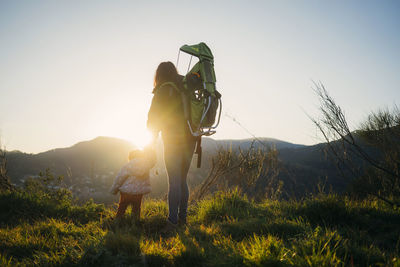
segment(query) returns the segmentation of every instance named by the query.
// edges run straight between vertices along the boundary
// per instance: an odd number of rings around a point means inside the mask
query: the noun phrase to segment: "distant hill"
[[[66,148],[59,148],[36,154],[28,154],[18,151],[8,152],[8,163],[9,175],[13,183],[20,184],[29,176],[33,176],[49,167],[54,174],[63,175],[67,184],[76,184],[78,188],[85,184],[90,188],[96,186],[105,192],[114,178],[116,173],[127,160],[127,154],[136,147],[127,141],[116,138],[106,137],[99,137],[92,140],[81,142]],[[203,138],[202,144],[203,150],[203,161],[201,170],[195,167],[197,156],[194,156],[193,165],[189,173],[189,182],[192,187],[198,185],[207,176],[210,160],[219,147],[236,149],[240,148],[247,149],[252,144],[257,147],[275,147],[279,152],[279,157],[285,169],[280,174],[280,179],[284,181],[286,189],[297,195],[316,187],[317,181],[326,181],[328,186],[340,191],[344,189],[348,182],[342,179],[333,163],[324,156],[324,144],[310,146],[295,144],[271,138],[258,138],[257,142],[252,139],[232,140],[215,140],[211,138]],[[154,196],[165,194],[167,185],[163,163],[159,162],[159,175],[153,179],[154,191]],[[161,147],[159,153],[161,154]]]
[[[215,140],[211,138],[205,138],[203,139],[207,142],[211,142],[219,146],[231,146],[232,144],[232,148],[236,148],[240,146],[241,148],[245,149],[249,148],[252,143],[256,146],[263,146],[263,145],[271,147],[274,146],[278,149],[289,148],[294,148],[307,147],[304,145],[295,144],[272,138],[260,137],[256,139],[252,138],[242,139],[231,139],[219,140]]]
[[[80,142],[70,147],[64,148],[59,148],[36,154],[28,154],[20,152],[8,152],[8,171],[12,181],[17,184],[25,177],[31,175],[36,175],[47,168],[51,169],[53,173],[64,175],[65,177],[74,176],[90,176],[94,174],[100,174],[115,171],[126,161],[129,151],[136,147],[130,142],[116,138],[108,137],[98,137],[92,140]]]
[[[274,147],[279,150],[286,148],[299,148],[306,147],[305,145],[295,144],[287,142],[272,138],[261,138],[253,139],[255,138],[244,139],[234,140],[236,139],[215,140],[211,138],[203,138],[202,144],[203,142],[205,150],[210,150],[218,148],[219,146],[226,147],[232,147],[232,149],[236,149],[239,147],[243,149],[248,149],[252,144],[256,147]]]
[[[135,148],[133,144],[127,141],[121,139],[110,137],[98,137],[92,140],[80,142],[70,147],[53,149],[48,151],[36,154],[29,154],[18,151],[14,151],[8,152],[8,163],[9,175],[14,182],[18,182],[18,179],[22,178],[28,175],[35,175],[49,167],[54,173],[71,176],[90,175],[94,172],[101,173],[112,171],[117,171],[126,160],[129,151]],[[220,147],[227,147],[247,149],[253,142],[256,147],[262,145],[260,142],[250,139],[232,140],[215,140],[211,138],[203,138],[202,144],[205,154],[212,154]],[[258,138],[262,143],[268,146],[275,146],[278,150],[283,149],[290,149],[305,148],[306,146],[291,143],[271,138]]]
[[[282,164],[283,168],[279,174],[279,179],[284,182],[286,194],[290,196],[301,196],[308,192],[316,191],[319,183],[324,185],[326,190],[332,189],[337,192],[343,192],[349,183],[348,179],[343,177],[333,162],[327,157],[325,149],[327,144],[323,143],[306,146],[308,145],[295,144],[271,138],[260,138],[255,139],[229,140],[215,140],[205,138],[205,151],[206,157],[211,157],[213,153],[209,151],[215,151],[219,146],[245,149],[249,148],[251,144],[257,148],[270,148],[275,147],[279,152],[278,157]]]

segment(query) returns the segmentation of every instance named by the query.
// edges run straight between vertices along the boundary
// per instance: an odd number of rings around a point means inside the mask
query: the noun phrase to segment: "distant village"
[[[64,177],[60,184],[54,183],[48,184],[47,188],[56,190],[63,187],[68,189],[72,192],[73,196],[81,201],[86,201],[92,198],[95,202],[109,204],[115,202],[117,198],[117,196],[112,195],[109,190],[115,178],[116,172],[111,171],[104,174],[100,174],[84,175],[72,177]],[[30,179],[39,179],[42,177],[39,175],[24,175],[19,181],[19,185],[14,183],[15,186],[23,186]]]

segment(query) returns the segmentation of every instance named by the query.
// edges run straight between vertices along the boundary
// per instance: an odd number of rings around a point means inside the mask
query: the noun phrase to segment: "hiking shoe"
[[[178,224],[174,224],[167,219],[166,223],[162,229],[161,228],[160,233],[168,233],[176,230],[178,226]]]

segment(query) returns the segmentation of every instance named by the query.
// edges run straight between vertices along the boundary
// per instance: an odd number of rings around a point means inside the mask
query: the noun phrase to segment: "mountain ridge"
[[[87,187],[86,192],[97,186],[100,195],[107,192],[117,172],[127,161],[128,152],[136,147],[131,143],[125,140],[113,137],[106,137],[102,136],[89,140],[79,142],[69,147],[53,149],[36,154],[30,154],[14,152],[7,155],[8,163],[8,172],[11,182],[21,187],[27,178],[35,176],[49,168],[53,174],[62,175],[67,185],[74,185],[78,188]],[[325,157],[323,144],[319,144],[310,146],[291,143],[272,138],[258,138],[258,142],[253,139],[238,139],[216,140],[205,136],[202,141],[203,153],[203,163],[200,169],[196,168],[197,155],[193,156],[192,166],[189,171],[188,181],[191,186],[199,185],[208,175],[211,159],[221,147],[235,150],[239,148],[246,150],[252,145],[256,147],[275,147],[278,151],[278,158],[283,164],[285,171],[280,172],[279,178],[290,188],[291,194],[298,195],[308,190],[312,190],[320,180],[325,180],[329,177],[328,185],[332,185],[338,191],[343,191],[348,182],[340,177],[334,164]],[[159,175],[151,177],[154,196],[158,197],[164,194],[168,185],[162,157],[162,149],[160,144],[157,149],[158,161],[156,168]]]
[[[92,139],[80,141],[70,146],[53,148],[48,150],[36,153],[31,153],[19,150],[15,150],[7,151],[7,153],[20,153],[28,155],[35,155],[44,154],[55,151],[61,151],[93,144],[93,143],[97,143],[113,141],[127,144],[134,148],[138,148],[135,144],[122,138],[115,137],[109,136],[99,136]],[[239,139],[214,139],[210,137],[203,137],[203,141],[206,140],[210,142],[213,142],[221,144],[228,144],[232,143],[236,145],[236,144],[247,143],[247,142],[252,143],[252,142],[259,143],[259,141],[264,142],[275,144],[279,144],[280,148],[285,147],[303,147],[314,146],[310,145],[299,144],[281,140],[276,138],[266,137],[247,138]]]
[[[49,167],[54,173],[62,175],[71,175],[71,169],[74,176],[90,176],[94,173],[108,173],[117,171],[120,166],[126,162],[129,151],[137,147],[130,142],[121,138],[102,136],[92,139],[82,141],[68,147],[56,148],[46,151],[34,154],[30,154],[23,152],[15,151],[7,153],[8,159],[8,171],[12,181],[18,184],[18,180],[24,177],[35,175]],[[205,155],[211,155],[220,147],[227,147],[247,149],[254,142],[251,138],[245,139],[227,139],[217,140],[209,137],[204,137],[202,143]],[[292,143],[273,138],[257,138],[265,144],[272,146],[276,146],[277,149],[306,147],[306,146]],[[255,141],[255,146],[260,146],[259,142]]]

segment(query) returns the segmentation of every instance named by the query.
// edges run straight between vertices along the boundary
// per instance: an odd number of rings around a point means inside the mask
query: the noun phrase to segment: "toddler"
[[[120,191],[120,197],[119,206],[116,214],[116,218],[119,218],[123,216],[128,206],[132,204],[132,212],[134,215],[136,220],[140,220],[140,213],[141,203],[143,195],[151,192],[151,188],[149,178],[149,172],[156,162],[156,156],[154,150],[149,148],[144,150],[134,150],[129,153],[129,162],[121,168],[110,190],[111,194],[116,194]]]

